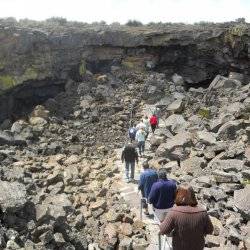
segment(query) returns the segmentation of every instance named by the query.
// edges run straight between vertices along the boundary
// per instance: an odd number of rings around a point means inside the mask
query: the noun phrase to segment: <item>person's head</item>
[[[175,204],[178,206],[196,206],[198,203],[196,198],[195,195],[193,188],[187,183],[181,185],[180,186],[177,190],[175,201]]]
[[[166,180],[167,178],[167,170],[164,168],[162,168],[158,170],[158,178],[161,179]]]
[[[144,161],[142,164],[143,169],[148,169],[149,168],[149,164],[148,161]]]

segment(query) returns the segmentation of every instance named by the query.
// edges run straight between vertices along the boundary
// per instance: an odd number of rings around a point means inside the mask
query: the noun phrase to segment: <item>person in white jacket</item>
[[[146,133],[143,128],[139,128],[139,129],[136,134],[136,137],[135,138],[138,143],[139,153],[140,156],[144,155],[145,146],[146,134]]]

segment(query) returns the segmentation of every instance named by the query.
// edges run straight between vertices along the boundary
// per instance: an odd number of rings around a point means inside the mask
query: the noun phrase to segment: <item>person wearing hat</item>
[[[157,181],[158,177],[157,172],[151,168],[149,166],[148,162],[146,161],[142,163],[143,168],[143,172],[141,173],[138,188],[139,191],[140,189],[142,196],[142,205],[144,210],[144,214],[149,215],[148,206],[148,202],[147,202],[151,189],[152,185]]]

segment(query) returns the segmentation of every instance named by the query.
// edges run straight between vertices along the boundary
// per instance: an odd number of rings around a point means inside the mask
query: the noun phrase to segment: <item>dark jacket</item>
[[[135,147],[132,145],[126,145],[122,152],[121,159],[123,163],[124,159],[126,162],[136,162],[134,161],[138,162],[138,154]]]
[[[183,206],[175,206],[168,212],[166,217],[160,226],[160,234],[168,234],[173,231],[173,238],[172,240],[173,250],[200,250],[204,249],[205,244],[205,240],[204,238],[206,234],[211,234],[213,231],[213,226],[211,221],[205,209],[199,207]]]
[[[166,209],[171,208],[174,204],[175,195],[176,191],[176,183],[174,180],[166,179],[168,180],[159,179],[158,181],[154,183],[152,187],[148,198],[150,204],[151,203],[152,204],[154,208],[161,209]]]
[[[142,197],[147,198],[148,198],[150,192],[153,184],[157,181],[158,177],[158,176],[155,170],[151,169],[145,169],[143,173],[141,173],[139,182],[138,189],[141,190],[142,196]]]

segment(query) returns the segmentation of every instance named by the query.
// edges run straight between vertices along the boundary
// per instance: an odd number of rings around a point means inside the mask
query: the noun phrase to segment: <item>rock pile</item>
[[[66,86],[66,92],[60,94],[54,99],[50,99],[42,106],[37,106],[27,119],[15,121],[9,130],[1,131],[0,136],[0,166],[1,172],[0,189],[0,203],[2,215],[1,242],[1,249],[100,249],[114,249],[119,245],[121,249],[135,248],[147,245],[145,225],[137,220],[117,191],[114,175],[120,171],[113,163],[116,155],[114,149],[121,146],[125,141],[131,110],[130,103],[133,102],[134,109],[139,109],[140,96],[135,95],[138,89],[122,81],[118,76],[114,84],[113,76],[105,76],[105,82],[91,75],[86,75],[86,81],[79,84],[71,82]]]
[[[211,248],[226,247],[230,249],[242,249],[249,246],[250,191],[249,186],[250,146],[249,148],[250,128],[249,112],[250,84],[244,85],[238,80],[219,76],[213,81],[208,89],[201,88],[185,90],[185,83],[182,77],[176,74],[170,80],[163,74],[152,72],[140,72],[124,71],[117,67],[115,71],[104,76],[97,75],[87,72],[80,84],[69,80],[64,91],[54,98],[49,99],[41,106],[37,106],[27,119],[16,121],[8,130],[0,131],[0,199],[2,227],[0,233],[0,248],[16,249],[145,249],[147,242],[147,236],[144,224],[137,220],[132,212],[118,193],[114,175],[120,171],[114,163],[116,158],[115,149],[123,146],[130,120],[131,113],[135,113],[133,120],[138,121],[142,115],[141,110],[148,104],[153,103],[161,109],[161,126],[150,140],[152,152],[148,157],[155,167],[165,166],[179,182],[189,182],[194,186],[201,204],[206,206],[215,226],[214,234],[207,238],[207,247]]]
[[[250,247],[249,243],[250,233],[249,229],[250,203],[250,185],[249,181],[250,177],[249,172],[250,163],[249,152],[250,148],[249,143],[250,114],[249,112],[250,84],[243,85],[240,81],[235,79],[217,76],[207,89],[200,88],[198,89],[191,88],[186,92],[178,93],[182,98],[177,98],[167,106],[167,111],[163,115],[164,120],[163,125],[172,136],[159,130],[152,141],[155,147],[155,141],[161,141],[156,149],[155,156],[149,161],[157,167],[162,166],[169,169],[172,177],[180,182],[189,182],[195,189],[201,204],[206,206],[215,226],[214,234],[207,237],[207,247],[215,249],[247,249]],[[182,102],[183,109],[180,108]]]

